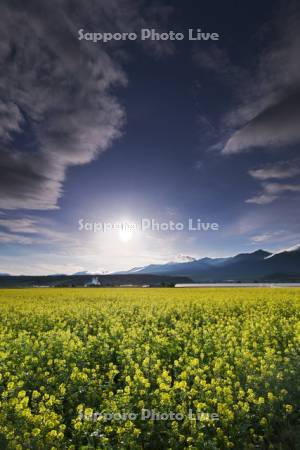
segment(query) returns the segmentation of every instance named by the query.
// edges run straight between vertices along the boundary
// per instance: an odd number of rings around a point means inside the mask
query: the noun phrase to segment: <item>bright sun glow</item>
[[[125,229],[121,229],[119,232],[119,237],[120,241],[125,242],[125,243],[131,240],[133,236],[133,234],[131,230],[126,228]]]

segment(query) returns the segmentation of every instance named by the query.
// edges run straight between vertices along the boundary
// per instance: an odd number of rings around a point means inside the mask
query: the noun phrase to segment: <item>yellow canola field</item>
[[[51,289],[0,290],[0,449],[23,450],[147,449],[152,450],[281,449],[300,449],[299,415],[300,393],[300,289],[236,288],[151,289],[131,288]]]

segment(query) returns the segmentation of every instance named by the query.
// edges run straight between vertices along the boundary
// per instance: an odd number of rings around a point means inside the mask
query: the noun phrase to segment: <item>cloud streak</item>
[[[268,183],[263,183],[263,192],[257,196],[255,196],[246,200],[246,203],[252,203],[260,205],[265,205],[271,203],[279,198],[282,194],[289,193],[295,193],[300,192],[300,185],[290,184]]]
[[[233,111],[226,115],[224,123],[229,129],[230,136],[222,150],[223,154],[236,154],[258,148],[280,149],[300,142],[300,130],[299,126],[300,114],[300,64],[298,55],[300,51],[300,37],[298,32],[300,24],[300,6],[295,2],[289,2],[286,14],[282,14],[280,20],[274,19],[272,24],[274,35],[272,39],[272,45],[264,50],[260,56],[259,62],[254,69],[252,79],[247,78],[239,86],[238,91],[239,101]]]
[[[240,130],[236,131],[226,144],[223,153],[226,154],[232,154],[258,147],[266,147],[277,148],[298,143],[300,140],[300,92],[289,96],[269,107],[259,114]]]
[[[0,242],[4,244],[39,245],[46,245],[56,243],[63,245],[71,246],[75,247],[79,243],[75,236],[56,229],[56,224],[48,220],[37,217],[10,218],[1,216],[0,223]]]
[[[290,161],[281,161],[271,164],[270,164],[258,169],[250,170],[249,173],[253,178],[260,180],[277,179],[281,179],[292,178],[300,174],[300,160],[292,160]]]

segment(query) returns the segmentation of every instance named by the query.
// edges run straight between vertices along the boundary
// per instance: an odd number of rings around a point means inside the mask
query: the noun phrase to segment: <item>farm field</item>
[[[24,449],[37,450],[140,449],[159,450],[272,449],[291,450],[300,448],[299,408],[300,398],[300,289],[237,288],[147,289],[92,288],[88,289],[46,289],[0,290],[0,449],[20,450]]]

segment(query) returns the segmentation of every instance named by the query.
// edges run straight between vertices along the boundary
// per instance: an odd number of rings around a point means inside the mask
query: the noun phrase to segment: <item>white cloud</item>
[[[266,232],[252,236],[250,240],[254,243],[259,243],[272,240],[277,240],[285,236],[285,232],[283,230],[279,230],[279,231]]]
[[[34,243],[34,242],[33,238],[25,236],[18,235],[0,231],[0,243],[5,244],[13,244],[30,245]]]
[[[290,161],[282,161],[267,165],[259,169],[251,170],[250,169],[249,173],[252,177],[259,180],[278,179],[283,179],[295,177],[295,176],[300,174],[300,164],[299,160],[292,160]]]
[[[246,200],[246,203],[255,203],[253,204],[263,205],[271,203],[277,199],[283,194],[289,192],[300,192],[300,185],[287,184],[271,183],[263,183],[263,192],[257,196],[255,196]]]
[[[36,226],[36,220],[31,219],[27,218],[23,218],[19,219],[0,219],[0,227],[2,227],[8,230],[13,233],[17,233],[32,234],[37,233],[38,229]]]

